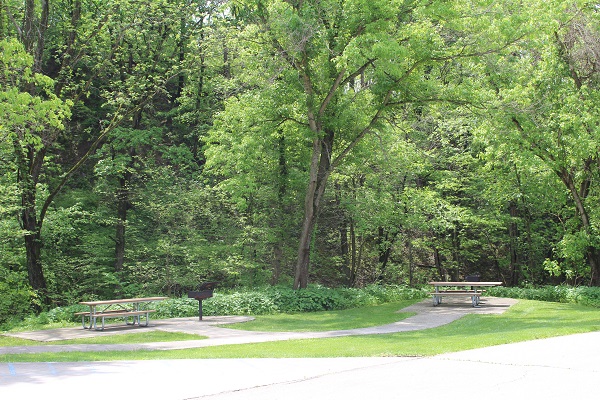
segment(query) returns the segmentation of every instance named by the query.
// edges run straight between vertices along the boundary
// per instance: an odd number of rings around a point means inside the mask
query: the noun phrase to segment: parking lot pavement
[[[169,360],[143,361],[58,363],[0,363],[0,399],[59,398],[63,400],[85,398],[90,400],[112,398],[120,399],[138,397],[148,400],[181,400],[202,399],[221,400],[254,399],[266,400],[277,399],[293,400],[318,399],[393,399],[432,396],[442,396],[446,399],[461,399],[472,396],[481,396],[487,399],[528,398],[548,400],[574,398],[580,400],[597,399],[597,380],[600,373],[600,332],[588,333],[498,346],[423,358],[394,358],[254,359]]]

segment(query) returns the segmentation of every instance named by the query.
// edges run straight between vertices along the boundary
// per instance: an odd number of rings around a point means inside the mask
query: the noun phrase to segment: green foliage
[[[0,269],[0,300],[0,326],[11,322],[15,322],[32,313],[31,304],[35,302],[36,298],[34,293],[29,286],[25,284],[24,273],[18,273]]]
[[[272,298],[262,291],[243,291],[226,295],[216,295],[210,300],[204,302],[208,315],[251,315],[272,314],[278,310]]]
[[[364,306],[381,304],[395,301],[420,299],[427,296],[425,289],[417,289],[401,286],[384,286],[372,285],[363,289],[331,289],[319,286],[311,286],[304,290],[293,290],[287,287],[278,286],[255,290],[242,290],[230,293],[219,293],[217,288],[213,297],[203,301],[203,315],[259,315],[283,313],[309,312],[346,309]],[[157,316],[163,318],[194,316],[198,314],[198,303],[195,299],[183,298],[172,298],[157,304]]]
[[[495,296],[535,300],[543,301],[580,304],[585,306],[600,307],[600,288],[596,287],[586,287],[582,286],[574,287],[563,285],[558,286],[528,287],[502,287],[502,286],[490,288],[487,291],[489,295]]]
[[[332,310],[393,299],[395,294],[372,282],[421,284],[438,275],[459,278],[473,271],[508,284],[587,283],[596,276],[590,271],[589,249],[599,248],[600,215],[597,164],[599,84],[597,55],[598,13],[578,1],[529,2],[449,1],[301,1],[176,2],[165,0],[149,2],[142,14],[136,1],[110,0],[100,9],[95,2],[81,3],[80,21],[73,21],[76,2],[59,2],[52,7],[40,61],[28,54],[16,31],[25,8],[9,7],[15,15],[0,43],[0,270],[14,299],[3,303],[4,314],[15,302],[18,316],[27,314],[27,279],[21,210],[26,202],[34,218],[50,193],[55,194],[42,222],[26,227],[31,233],[40,227],[41,261],[52,306],[72,304],[83,298],[107,298],[155,293],[177,296],[202,281],[219,281],[223,289],[250,287],[292,280],[314,139],[332,136],[332,143],[319,147],[334,163],[311,243],[311,280],[327,287],[352,286],[365,289],[327,289],[319,285],[300,292],[280,288],[238,297],[221,293],[206,304],[208,313],[259,313]],[[126,211],[124,265],[115,265],[117,210]],[[81,156],[98,145],[96,154],[75,172],[57,195],[53,190]],[[195,315],[194,302],[180,300],[172,314]],[[563,298],[553,292],[534,295],[543,298]],[[30,188],[33,196],[20,198]]]
[[[593,307],[600,308],[600,289],[597,287],[586,287],[582,286],[573,289],[569,294],[569,301],[579,304]]]
[[[70,107],[72,103],[63,101],[51,92],[55,83],[49,77],[33,72],[33,57],[26,53],[22,44],[14,40],[0,40],[0,69],[3,73],[0,77],[0,134],[3,139],[7,135],[24,147],[29,146],[39,149],[44,146],[38,133],[48,128],[64,129],[63,121],[70,116]],[[30,90],[26,91],[27,86]]]
[[[42,237],[44,245],[42,251],[46,266],[45,273],[53,304],[60,306],[68,305],[83,299],[113,297],[117,279],[111,267],[112,261],[111,247],[113,243],[110,238],[109,223],[99,211],[101,199],[94,193],[87,190],[78,190],[72,189],[67,196],[61,196],[56,199],[54,211],[47,216]]]

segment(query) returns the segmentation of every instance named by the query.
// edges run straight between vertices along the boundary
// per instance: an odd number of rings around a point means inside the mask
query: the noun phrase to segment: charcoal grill
[[[215,285],[216,287],[217,282],[207,282],[200,284],[197,291],[188,291],[188,297],[196,299],[199,303],[199,320],[202,321],[203,314],[202,301],[208,298],[213,297],[213,292]]]

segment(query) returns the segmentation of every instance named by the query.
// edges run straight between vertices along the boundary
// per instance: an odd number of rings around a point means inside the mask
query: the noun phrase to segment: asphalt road
[[[318,399],[413,399],[429,397],[439,397],[445,399],[462,399],[473,397],[488,399],[572,399],[585,400],[598,398],[600,371],[600,332],[589,333],[497,346],[425,358],[337,358],[315,359],[232,359],[57,363],[0,363],[0,399],[79,399],[96,400],[138,398],[148,400],[214,399],[219,400],[248,399],[266,400],[275,399],[295,400]]]

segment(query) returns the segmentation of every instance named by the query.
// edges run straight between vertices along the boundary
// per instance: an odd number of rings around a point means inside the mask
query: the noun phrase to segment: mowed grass
[[[253,321],[230,325],[226,328],[253,331],[286,332],[306,332],[340,330],[361,328],[384,325],[399,321],[416,314],[398,311],[415,303],[417,300],[406,300],[379,305],[344,310],[303,313],[268,315],[258,317]]]
[[[145,332],[139,332],[123,334],[102,336],[95,336],[87,338],[65,340],[42,342],[7,336],[0,335],[0,347],[29,346],[59,345],[82,344],[129,344],[159,342],[178,341],[206,339],[208,337],[185,333],[157,331],[147,331]]]
[[[227,358],[344,357],[395,356],[426,356],[509,343],[600,330],[600,309],[585,306],[522,300],[502,315],[469,315],[450,324],[437,328],[419,331],[390,334],[341,337],[336,338],[296,340],[238,345],[230,345],[170,351],[100,352],[91,353],[85,352],[6,355],[0,356],[0,362],[33,361],[76,361],[152,359],[211,358]]]

